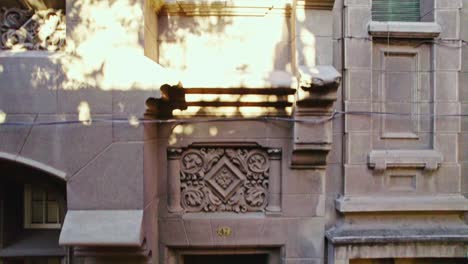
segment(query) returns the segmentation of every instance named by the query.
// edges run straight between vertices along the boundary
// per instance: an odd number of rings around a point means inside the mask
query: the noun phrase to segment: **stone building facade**
[[[291,0],[258,1],[128,0],[37,0],[5,0],[1,4],[0,101],[0,263],[225,263],[376,264],[467,263],[468,251],[468,0]],[[414,17],[404,12],[418,12]]]

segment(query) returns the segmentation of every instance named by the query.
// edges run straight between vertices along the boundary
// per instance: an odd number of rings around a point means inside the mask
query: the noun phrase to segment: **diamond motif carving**
[[[181,205],[186,212],[223,212],[228,211],[240,213],[260,211],[264,211],[267,205],[270,163],[269,157],[265,151],[261,149],[207,148],[193,148],[187,150],[182,154],[180,167],[181,195]]]
[[[213,168],[206,176],[206,181],[212,189],[213,191],[217,192],[224,201],[231,197],[235,192],[243,183],[246,177],[224,156]]]

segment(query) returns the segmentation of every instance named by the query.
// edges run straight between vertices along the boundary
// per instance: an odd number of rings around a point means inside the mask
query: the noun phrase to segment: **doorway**
[[[240,255],[187,255],[183,256],[183,264],[241,264],[268,264],[268,254],[242,254]]]

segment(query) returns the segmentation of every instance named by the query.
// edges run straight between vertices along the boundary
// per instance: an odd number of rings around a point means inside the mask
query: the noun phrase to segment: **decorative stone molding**
[[[310,9],[329,10],[333,9],[334,4],[335,0],[296,0],[296,7],[299,8]]]
[[[334,202],[337,210],[344,213],[361,212],[397,212],[414,211],[412,212],[421,211],[468,211],[468,199],[460,195],[433,195],[431,196],[378,196],[380,197],[372,196],[346,196],[339,198]]]
[[[211,212],[231,212],[240,213],[268,211],[274,213],[280,212],[280,195],[281,149],[264,149],[257,146],[231,146],[226,147],[212,146],[192,146],[186,149],[176,148],[168,149],[169,168],[168,172],[168,208],[170,213]]]
[[[332,109],[333,105],[337,98],[337,90],[341,81],[341,76],[333,66],[319,66],[312,68],[308,68],[304,66],[299,66],[299,80],[300,88],[297,92],[294,113],[294,117],[304,122],[296,122],[294,126],[293,153],[291,162],[292,168],[323,168],[326,164],[326,158],[331,148],[332,140],[332,117],[333,113]]]
[[[368,163],[369,167],[375,170],[382,171],[391,168],[421,168],[428,171],[437,170],[443,160],[443,156],[440,152],[433,150],[372,150],[368,157],[369,161]]]
[[[368,244],[391,243],[420,242],[468,242],[468,227],[462,225],[449,227],[436,227],[402,228],[396,228],[392,226],[388,226],[382,225],[378,227],[377,226],[373,226],[365,228],[345,224],[345,225],[330,229],[326,233],[327,239],[334,245],[357,245]]]
[[[412,38],[410,39],[419,38],[434,38],[438,37],[441,31],[441,26],[434,22],[383,22],[371,21],[368,27],[369,29],[369,34],[374,37],[393,38]]]
[[[65,15],[62,10],[57,10],[51,9],[34,11],[30,10],[15,8],[0,8],[0,49],[11,49],[16,47],[29,50],[47,50],[54,51],[62,49],[65,47],[66,34],[65,29]]]

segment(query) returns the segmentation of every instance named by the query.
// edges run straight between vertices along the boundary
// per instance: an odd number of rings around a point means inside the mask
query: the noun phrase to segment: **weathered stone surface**
[[[213,245],[213,236],[217,234],[212,233],[211,223],[209,219],[204,218],[200,219],[195,218],[193,219],[189,218],[185,218],[184,221],[185,230],[187,235],[188,243],[192,246],[202,246]]]
[[[92,123],[88,125],[79,122],[74,124],[61,124],[37,126],[33,127],[19,155],[38,161],[66,172],[70,177],[87,164],[98,154],[106,148],[112,141],[112,127],[110,123]],[[41,123],[56,122],[74,122],[79,120],[79,116],[75,115],[39,115],[35,121]],[[94,118],[110,118],[110,116],[99,115],[95,115]]]
[[[322,172],[318,170],[317,171],[299,170],[290,170],[286,173],[284,173],[283,190],[284,194],[323,194],[324,183],[327,176]]]
[[[287,217],[305,217],[324,216],[325,212],[325,197],[322,195],[308,195],[297,194],[293,195],[283,195],[283,215]]]
[[[18,53],[1,52],[0,57],[1,78],[0,79],[0,109],[8,114],[25,113],[23,114],[39,113],[55,113],[57,110],[57,91],[58,73],[57,56],[42,52]]]
[[[324,226],[323,219],[319,218],[291,218],[288,223],[288,231],[286,247],[286,258],[323,258],[323,253],[324,239],[312,239],[315,237],[324,237]]]
[[[160,232],[159,241],[167,245],[174,246],[188,246],[189,244],[183,220],[179,219],[160,219],[158,225]]]
[[[27,125],[20,125],[6,126],[0,125],[0,151],[15,155],[19,154],[24,145],[27,138],[28,134],[32,127]],[[2,113],[6,115],[5,122],[15,122],[28,124],[34,122],[36,115],[10,115]]]
[[[108,147],[75,175],[69,179],[67,187],[68,199],[68,208],[76,210],[91,209],[139,209],[143,208],[143,143],[113,143]]]
[[[445,39],[457,39],[459,38],[460,14],[458,9],[453,9],[451,10],[436,10],[435,13],[435,17],[437,22],[441,27],[441,31],[440,38]]]
[[[358,6],[354,7],[350,7],[345,9],[345,13],[346,19],[350,22],[346,24],[345,33],[346,31],[346,37],[359,37],[364,38],[368,36],[367,26],[371,20],[371,11],[370,7],[366,6]]]

